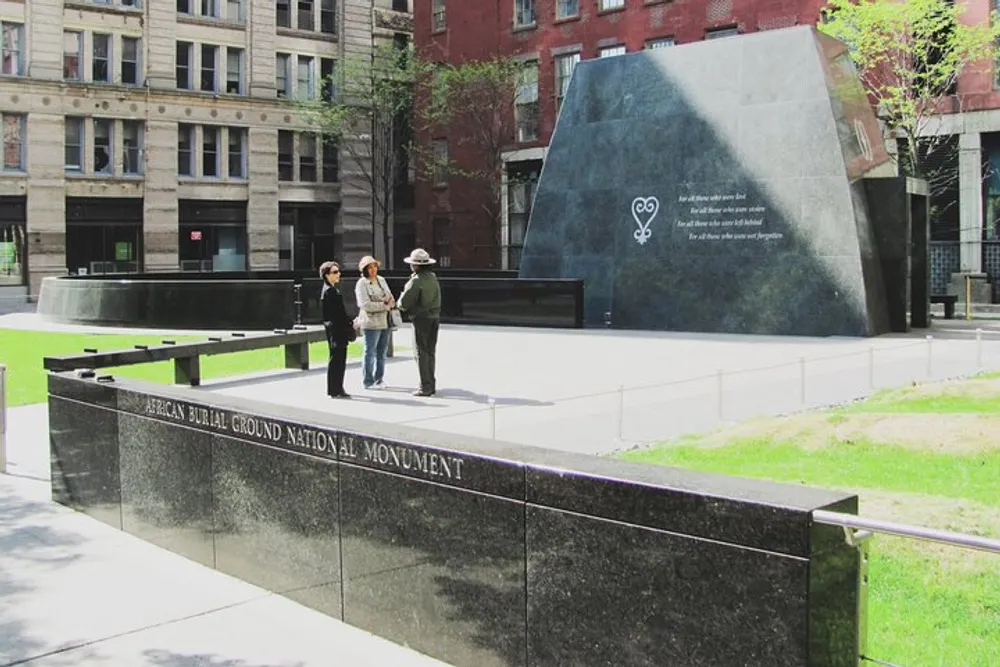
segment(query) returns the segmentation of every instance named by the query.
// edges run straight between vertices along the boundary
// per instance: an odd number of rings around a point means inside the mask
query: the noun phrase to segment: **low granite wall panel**
[[[49,399],[49,426],[52,499],[118,529],[122,528],[118,441],[118,413],[106,407],[69,398],[63,398],[53,394]],[[84,399],[99,399],[95,391],[85,392]],[[113,404],[114,390],[107,390],[105,398]],[[93,389],[101,391],[103,387],[91,385]],[[89,388],[84,384],[81,389]]]
[[[293,456],[283,451],[217,435],[214,442],[212,480],[215,538],[215,557],[217,569],[339,619],[343,617],[340,575],[339,488],[337,465],[334,461],[304,456]]]
[[[682,535],[528,505],[527,514],[528,666],[539,667],[627,665],[633,667],[680,665],[687,667],[760,667],[800,667],[808,663],[806,583],[808,579],[808,559],[697,539]]]
[[[341,469],[343,530],[344,621],[454,665],[475,665],[479,667],[511,667],[524,665],[525,592],[524,551],[524,506],[521,502],[342,463]]]
[[[212,509],[212,435],[201,431],[121,413],[119,429],[123,531],[210,567],[215,566]]]

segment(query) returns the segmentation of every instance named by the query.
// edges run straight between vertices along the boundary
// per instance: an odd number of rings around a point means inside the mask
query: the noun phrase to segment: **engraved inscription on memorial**
[[[684,240],[695,242],[730,242],[753,243],[780,241],[785,237],[782,232],[768,230],[768,207],[750,200],[745,192],[730,193],[686,194],[678,196],[676,228]]]
[[[310,454],[340,457],[341,461],[373,464],[381,467],[441,480],[463,481],[464,459],[449,454],[424,451],[406,445],[359,438],[309,426],[292,424],[245,413],[157,397],[147,396],[141,412],[148,416],[230,436],[235,436]]]

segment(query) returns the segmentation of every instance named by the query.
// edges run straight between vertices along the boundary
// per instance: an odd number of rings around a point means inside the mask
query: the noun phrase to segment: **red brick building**
[[[503,54],[523,59],[529,66],[518,115],[516,132],[505,155],[509,173],[519,176],[503,191],[504,213],[499,235],[484,234],[481,226],[470,221],[483,210],[477,194],[457,183],[419,183],[416,194],[417,241],[455,267],[517,268],[533,194],[530,176],[539,174],[558,112],[558,104],[576,61],[601,57],[819,21],[823,0],[415,0],[414,5],[414,45],[420,54],[431,61],[457,63]],[[995,67],[990,62],[967,72],[959,82],[955,105],[948,105],[947,132],[954,135],[956,180],[955,201],[946,220],[937,221],[932,258],[937,267],[935,291],[943,291],[945,278],[951,272],[989,272],[1000,284],[1000,84]],[[453,159],[460,160],[459,128],[448,128],[430,138]],[[987,20],[1000,0],[966,0],[966,22]]]

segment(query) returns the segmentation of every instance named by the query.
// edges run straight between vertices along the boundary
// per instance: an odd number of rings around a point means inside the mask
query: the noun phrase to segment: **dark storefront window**
[[[341,247],[340,239],[335,233],[335,227],[338,211],[335,204],[310,204],[280,203],[279,216],[280,225],[279,238],[279,262],[283,251],[286,255],[286,260],[294,270],[313,270],[324,261],[338,259]]]
[[[66,263],[69,274],[84,275],[119,273],[137,273],[142,271],[143,245],[143,200],[131,198],[66,198]]]
[[[207,272],[247,271],[247,203],[243,201],[214,201],[184,200],[179,203],[179,258],[181,271]]]
[[[0,197],[0,285],[25,285],[27,264],[25,237],[26,207],[26,199],[22,197]]]

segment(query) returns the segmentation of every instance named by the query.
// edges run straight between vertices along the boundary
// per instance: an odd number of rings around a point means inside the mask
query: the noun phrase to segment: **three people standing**
[[[351,398],[343,386],[348,342],[355,340],[360,330],[364,345],[363,368],[363,384],[366,389],[380,389],[384,387],[384,377],[390,330],[398,325],[399,311],[408,312],[414,329],[415,355],[420,377],[420,387],[413,395],[428,397],[436,394],[436,348],[440,324],[441,292],[437,277],[429,267],[437,263],[425,250],[417,248],[403,261],[411,266],[412,275],[405,286],[397,304],[385,279],[378,275],[379,261],[367,255],[358,264],[361,275],[355,286],[355,298],[359,315],[353,322],[348,318],[339,285],[341,277],[340,268],[336,262],[324,262],[319,269],[323,284],[321,295],[323,319],[330,351],[327,378],[327,394],[335,398]]]
[[[363,365],[363,384],[366,389],[384,389],[384,375],[391,323],[391,312],[395,307],[395,300],[386,282],[378,273],[380,262],[371,256],[364,256],[359,263],[361,277],[355,285],[355,296],[358,309],[358,324],[363,337],[364,348]]]

